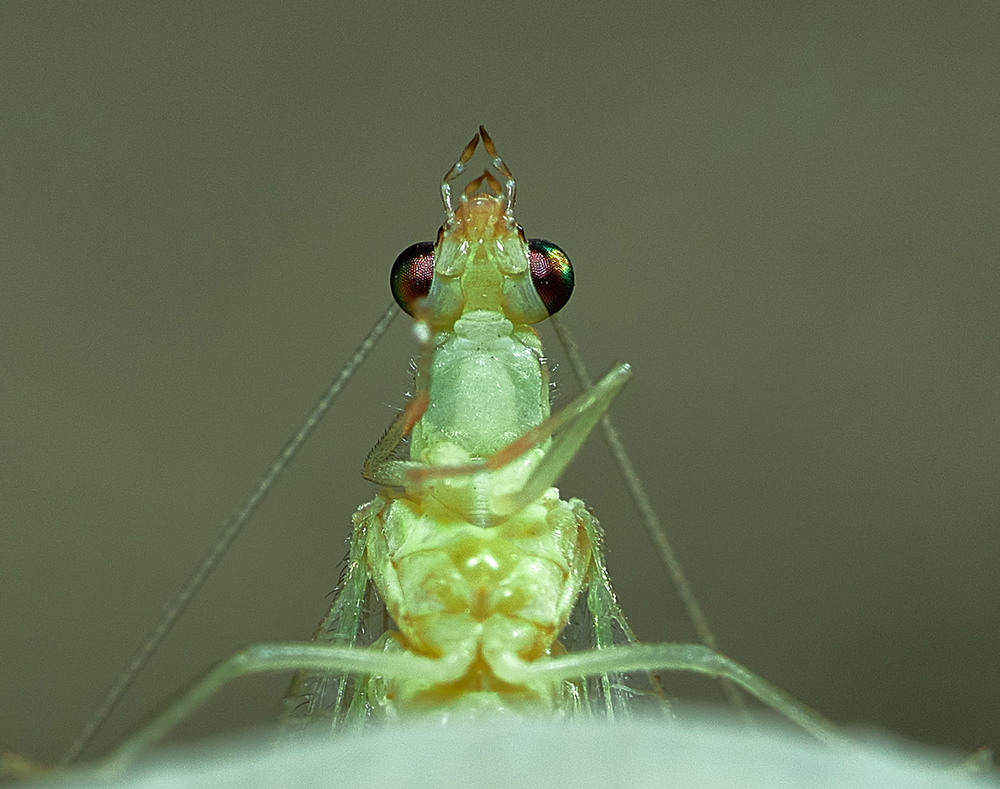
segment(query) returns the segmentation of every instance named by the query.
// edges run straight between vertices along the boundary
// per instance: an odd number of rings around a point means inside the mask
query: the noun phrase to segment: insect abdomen
[[[405,498],[384,501],[382,506],[373,510],[368,532],[368,549],[371,578],[399,630],[397,639],[401,648],[456,663],[455,681],[434,688],[406,686],[406,682],[397,682],[397,706],[405,706],[409,698],[422,707],[433,694],[435,706],[442,704],[441,694],[453,696],[456,704],[469,707],[486,701],[457,698],[468,693],[500,694],[490,705],[538,691],[505,683],[493,673],[493,664],[501,655],[513,655],[526,662],[547,655],[569,618],[583,584],[584,571],[590,560],[588,536],[568,503],[559,500],[557,489],[549,489],[541,499],[500,523],[486,528],[456,519],[448,521]]]

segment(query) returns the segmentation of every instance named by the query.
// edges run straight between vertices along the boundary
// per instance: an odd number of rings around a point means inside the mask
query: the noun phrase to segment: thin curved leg
[[[838,744],[850,741],[831,721],[749,670],[718,652],[700,644],[661,643],[627,645],[564,655],[528,663],[506,654],[501,665],[495,664],[496,673],[507,681],[521,683],[562,681],[578,677],[612,673],[645,672],[681,670],[729,679],[771,708],[824,742]]]

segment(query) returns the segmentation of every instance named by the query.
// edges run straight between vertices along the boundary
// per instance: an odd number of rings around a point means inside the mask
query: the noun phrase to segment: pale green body
[[[451,330],[442,330],[435,335],[433,357],[427,382],[418,381],[418,385],[428,385],[429,402],[426,412],[412,430],[410,460],[433,465],[467,462],[472,456],[485,457],[498,451],[547,418],[550,412],[547,371],[542,362],[542,344],[536,332],[528,326],[515,326],[499,312],[481,310],[467,314],[457,321]]]
[[[297,671],[290,698],[291,717],[339,725],[364,722],[373,717],[436,716],[597,712],[611,719],[630,705],[630,691],[617,678],[627,673],[682,669],[727,678],[824,740],[841,739],[825,719],[705,644],[637,644],[617,604],[604,568],[599,527],[580,499],[562,501],[553,485],[631,374],[627,365],[618,365],[555,415],[549,415],[548,382],[540,340],[530,325],[548,314],[530,278],[527,243],[513,216],[514,181],[482,128],[441,184],[448,217],[435,246],[433,281],[420,318],[425,329],[415,397],[373,449],[363,474],[381,486],[378,496],[355,513],[351,549],[336,600],[309,643],[258,644],[245,649],[213,668],[111,755],[106,768],[120,769],[190,714],[223,684],[240,675],[276,671]],[[449,186],[471,157],[481,136],[503,183],[487,172],[467,187],[453,208]],[[368,646],[360,646],[374,587],[396,626]],[[581,611],[591,648],[567,653],[558,640],[572,613]],[[394,454],[407,433],[411,433],[410,458],[398,460]]]
[[[433,714],[449,718],[455,711],[539,713],[560,709],[562,687],[551,683],[505,682],[502,676],[505,661],[530,661],[549,654],[557,637],[566,624],[585,579],[591,556],[584,521],[588,516],[580,501],[562,502],[553,488],[541,500],[488,529],[444,514],[440,504],[421,507],[406,499],[377,498],[365,511],[370,575],[399,631],[397,643],[417,653],[445,660],[454,668],[450,675],[435,683],[401,677],[391,684],[386,695],[368,702],[391,707],[391,714]]]
[[[386,715],[429,714],[450,717],[457,711],[494,714],[550,711],[564,707],[562,684],[513,676],[504,667],[551,656],[589,574],[596,523],[580,500],[562,501],[556,488],[531,483],[553,443],[548,436],[525,448],[498,468],[426,479],[414,474],[397,476],[398,470],[446,469],[484,462],[544,423],[550,417],[548,377],[539,337],[530,326],[514,323],[507,317],[541,309],[528,274],[528,249],[502,194],[462,195],[458,210],[439,236],[428,321],[446,323],[434,299],[463,307],[457,320],[432,334],[429,363],[418,377],[417,387],[427,391],[427,406],[412,429],[409,463],[401,467],[389,459],[370,476],[401,485],[402,490],[386,489],[355,516],[356,528],[365,535],[368,574],[398,630],[383,646],[433,658],[449,668],[439,681],[401,677],[366,696],[363,703]],[[527,309],[510,308],[514,299],[528,303]]]

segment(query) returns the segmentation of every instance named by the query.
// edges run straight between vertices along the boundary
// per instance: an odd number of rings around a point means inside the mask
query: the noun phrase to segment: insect
[[[362,472],[380,491],[354,514],[350,554],[337,597],[312,642],[257,644],[218,664],[112,754],[108,764],[121,768],[148,748],[232,678],[253,673],[296,672],[286,715],[292,728],[319,722],[352,728],[374,719],[447,719],[498,715],[619,717],[648,695],[629,684],[631,675],[684,669],[726,678],[822,739],[840,738],[829,722],[706,644],[638,644],[617,602],[603,563],[600,526],[581,499],[562,499],[554,484],[632,374],[628,365],[619,364],[559,411],[550,411],[547,366],[535,325],[558,312],[572,293],[573,272],[566,254],[551,242],[527,238],[514,218],[515,180],[482,126],[440,184],[446,218],[435,242],[412,245],[397,258],[390,277],[395,301],[415,319],[421,348],[416,365],[416,392],[369,454]],[[452,189],[481,142],[493,164],[455,195]],[[378,633],[365,622],[376,601],[384,606],[390,627]],[[212,565],[200,567],[181,594],[188,600]],[[228,543],[259,499],[253,496],[223,540]],[[571,623],[593,647],[572,651]],[[287,449],[258,490],[266,490],[289,457]]]

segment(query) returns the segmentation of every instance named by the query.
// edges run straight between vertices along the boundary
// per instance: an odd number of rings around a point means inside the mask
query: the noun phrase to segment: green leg
[[[631,368],[625,363],[612,368],[603,378],[573,399],[567,406],[532,428],[490,457],[459,466],[429,466],[413,461],[391,460],[391,455],[403,437],[409,432],[412,416],[407,412],[400,414],[370,454],[363,472],[365,478],[386,486],[404,487],[411,492],[418,490],[426,480],[478,474],[501,468],[550,438],[551,444],[524,487],[519,491],[500,498],[493,506],[497,514],[512,514],[537,500],[545,490],[553,485],[631,375]]]
[[[155,744],[208,700],[221,686],[238,677],[269,672],[308,671],[382,676],[388,679],[400,678],[421,679],[431,683],[450,681],[456,673],[455,667],[447,660],[435,660],[404,652],[394,653],[315,643],[264,643],[248,647],[216,665],[192,685],[183,691],[145,726],[119,746],[102,766],[103,771],[117,772],[129,765],[140,754]],[[457,673],[461,673],[464,666],[459,666]]]
[[[576,677],[642,671],[683,670],[729,679],[768,706],[823,741],[832,744],[842,744],[850,741],[832,722],[786,693],[734,661],[702,644],[635,644],[570,654],[530,663],[526,663],[508,654],[502,666],[495,666],[498,675],[510,682],[562,681]]]

